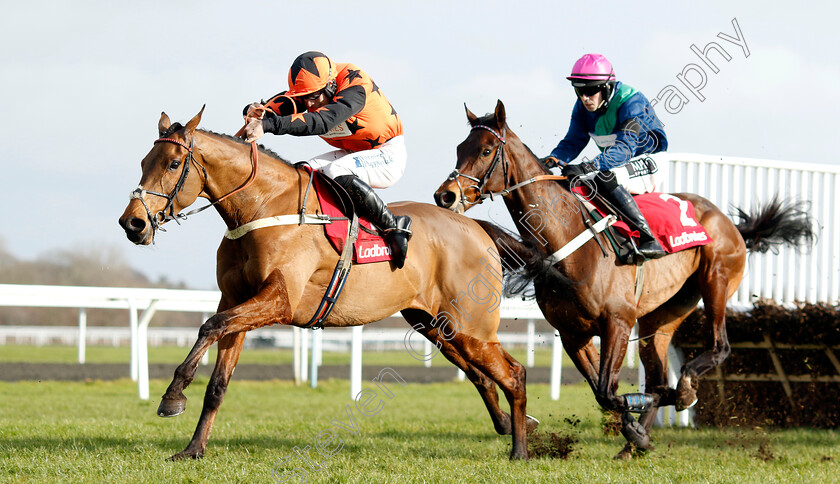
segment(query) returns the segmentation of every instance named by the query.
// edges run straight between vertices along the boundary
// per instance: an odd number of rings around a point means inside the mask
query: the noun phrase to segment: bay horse
[[[494,113],[479,118],[465,106],[471,132],[457,148],[457,168],[434,194],[437,205],[461,213],[492,195],[501,195],[524,243],[510,236],[505,243],[523,262],[530,253],[543,261],[539,272],[532,272],[536,300],[548,322],[559,331],[564,348],[593,391],[602,408],[622,413],[622,433],[628,442],[615,458],[628,458],[651,448],[649,434],[658,407],[673,405],[680,411],[696,403],[697,378],[722,362],[730,353],[724,317],[726,302],[737,289],[744,274],[747,251],[763,251],[779,243],[803,244],[812,240],[811,223],[805,212],[775,201],[762,208],[755,217],[739,210],[742,222],[736,226],[706,198],[687,193],[672,194],[694,205],[696,216],[714,242],[644,263],[644,282],[639,301],[635,292],[637,266],[619,264],[612,250],[608,253],[591,240],[560,262],[545,262],[546,254],[552,254],[589,228],[584,224],[585,213],[560,175],[555,177],[507,125],[504,104],[499,100]],[[669,388],[666,377],[667,349],[674,333],[702,298],[712,333],[705,352],[683,366],[677,389]],[[640,355],[646,374],[645,394],[617,395],[619,374],[633,326],[639,322]],[[591,339],[600,336],[600,355]],[[631,409],[642,414],[638,423],[630,414]],[[506,240],[501,232],[493,240]],[[487,226],[489,233],[502,229]]]
[[[429,204],[402,201],[389,206],[394,213],[412,217],[414,234],[405,267],[398,270],[388,261],[353,266],[334,309],[322,323],[323,327],[349,327],[377,321],[400,312],[411,325],[439,348],[477,386],[499,434],[512,434],[511,459],[527,459],[526,429],[537,422],[526,417],[525,368],[501,348],[497,336],[503,270],[493,240],[476,221]],[[178,366],[159,406],[158,416],[177,416],[185,410],[186,400],[183,391],[193,379],[199,361],[212,344],[218,342],[217,360],[206,389],[203,407],[195,432],[186,448],[169,459],[202,458],[216,416],[241,352],[246,331],[273,324],[308,327],[330,282],[339,257],[324,234],[323,226],[297,223],[260,228],[235,239],[223,238],[217,252],[217,282],[222,294],[217,313],[200,326],[197,340],[183,363]],[[267,217],[290,215],[297,219],[304,210],[308,217],[321,211],[318,196],[307,196],[311,173],[258,148],[239,139],[197,129],[204,108],[184,126],[172,122],[163,112],[158,124],[159,138],[141,162],[142,177],[119,221],[129,240],[138,245],[152,244],[157,227],[170,220],[184,218],[179,212],[201,197],[208,199],[231,231]],[[496,384],[502,389],[511,407],[510,415],[500,410]]]

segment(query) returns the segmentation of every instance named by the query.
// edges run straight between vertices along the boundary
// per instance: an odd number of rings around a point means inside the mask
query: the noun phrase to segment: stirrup
[[[406,228],[395,227],[393,228],[388,228],[383,230],[382,232],[387,235],[388,234],[396,232],[400,233],[404,233],[408,235],[413,235],[413,233],[410,229]]]

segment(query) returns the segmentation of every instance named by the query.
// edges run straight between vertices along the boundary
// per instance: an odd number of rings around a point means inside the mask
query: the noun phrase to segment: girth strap
[[[358,237],[359,223],[359,218],[354,212],[353,214],[348,232],[348,236],[330,282],[321,301],[315,313],[308,323],[302,327],[309,328],[315,328],[322,329],[324,320],[329,316],[343,288],[350,271],[352,265],[353,247]]]

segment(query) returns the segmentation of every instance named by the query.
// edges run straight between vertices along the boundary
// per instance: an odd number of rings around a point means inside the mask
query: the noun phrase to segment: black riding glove
[[[592,162],[584,162],[579,164],[571,164],[563,166],[562,169],[561,174],[566,177],[571,178],[584,175],[588,173],[594,172],[598,170],[597,166]]]

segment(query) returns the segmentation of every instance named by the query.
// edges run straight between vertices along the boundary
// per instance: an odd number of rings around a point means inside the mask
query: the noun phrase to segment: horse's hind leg
[[[169,458],[171,460],[179,460],[187,458],[200,458],[204,455],[209,435],[217,413],[227,389],[232,374],[240,356],[245,336],[245,331],[224,336],[219,341],[216,365],[211,376],[205,393],[204,404],[200,418],[192,439],[185,449]]]
[[[291,320],[291,310],[288,304],[288,296],[283,276],[278,270],[271,274],[255,297],[239,305],[220,312],[208,319],[200,328],[198,339],[183,363],[175,371],[173,379],[162,398],[158,411],[158,416],[167,417],[179,415],[185,410],[186,398],[182,392],[191,382],[201,358],[214,343],[227,334],[245,332],[270,324],[287,322]]]
[[[457,332],[451,341],[465,359],[497,383],[504,393],[511,407],[511,429],[513,444],[509,459],[528,459],[527,449],[526,414],[526,405],[527,401],[525,383],[525,368],[504,350],[498,342],[488,342],[479,340]]]
[[[497,387],[493,380],[466,360],[456,347],[442,337],[435,327],[430,331],[419,331],[433,343],[439,347],[441,352],[447,359],[464,372],[468,380],[474,384],[486,407],[493,423],[495,431],[500,435],[510,435],[512,431],[511,419],[509,414],[500,408]],[[538,427],[539,421],[530,416],[526,416],[526,431],[532,431]]]
[[[414,329],[428,339],[439,348],[444,357],[464,372],[468,380],[474,384],[486,407],[493,423],[495,431],[501,435],[510,435],[512,431],[510,416],[500,408],[497,390],[494,381],[465,359],[456,346],[452,345],[449,340],[443,337],[438,329],[431,326],[432,319],[426,312],[405,310],[402,315],[412,324]],[[535,429],[540,423],[535,419],[528,417],[527,426],[529,431]]]
[[[725,313],[726,301],[733,290],[730,286],[726,271],[721,262],[713,262],[702,264],[699,274],[699,284],[704,304],[704,310],[707,322],[712,327],[712,337],[706,351],[684,365],[681,372],[681,376],[677,388],[676,409],[682,410],[693,406],[697,400],[696,392],[697,384],[697,378],[723,362],[729,355],[731,350],[726,331],[725,322]],[[710,254],[705,254],[704,260],[710,258]]]

